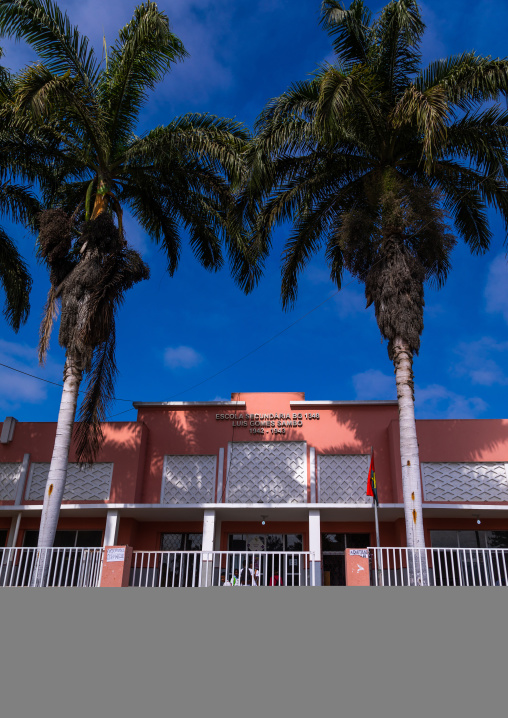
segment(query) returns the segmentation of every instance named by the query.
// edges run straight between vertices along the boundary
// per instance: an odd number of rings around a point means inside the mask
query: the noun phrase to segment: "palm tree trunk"
[[[395,368],[399,414],[401,469],[406,531],[406,541],[408,547],[425,549],[425,541],[422,512],[422,497],[419,453],[415,422],[413,372],[412,368],[413,360],[413,354],[408,345],[402,338],[398,337],[393,341],[393,360]],[[426,571],[416,569],[416,583],[426,583]],[[422,567],[424,559],[422,555]]]
[[[79,389],[82,377],[82,372],[77,361],[68,355],[66,361],[64,369],[64,382],[57,426],[56,437],[45,492],[38,542],[38,549],[52,547],[54,542],[63,495],[66,482],[68,459],[74,425]],[[43,586],[46,582],[49,563],[43,560],[35,573],[36,585]],[[38,554],[43,558],[46,552]]]

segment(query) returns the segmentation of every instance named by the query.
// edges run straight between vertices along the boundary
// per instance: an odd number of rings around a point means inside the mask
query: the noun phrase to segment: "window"
[[[430,531],[431,543],[433,549],[433,565],[436,585],[460,584],[473,585],[489,585],[496,584],[507,585],[506,560],[495,551],[483,553],[476,549],[508,549],[508,531],[471,531]],[[463,552],[457,549],[465,549]]]
[[[202,533],[163,533],[161,536],[161,550],[166,551],[202,551]]]
[[[321,536],[322,548],[322,559],[323,579],[324,585],[340,586],[346,585],[345,566],[345,550],[349,548],[367,548],[370,544],[370,534],[366,533],[323,533]]]
[[[64,550],[71,548],[98,548],[102,546],[103,536],[103,531],[75,531],[60,530],[55,533],[54,548],[61,549],[51,555],[48,579],[49,586],[55,581],[60,584],[69,586],[78,584],[82,559],[82,552]],[[24,577],[25,585],[28,583],[36,552],[25,552],[20,561],[20,570],[19,575]],[[23,547],[32,548],[37,546],[39,532],[34,530],[24,532]]]
[[[161,566],[160,586],[197,586],[199,578],[200,558],[198,554],[180,553],[179,552],[196,552],[202,550],[202,533],[162,533],[161,538],[161,550],[171,552],[162,555]]]
[[[343,552],[348,548],[367,548],[370,544],[370,534],[366,533],[322,533],[322,552]]]
[[[54,547],[102,547],[103,531],[71,531],[63,530],[61,531],[56,531]],[[37,547],[39,531],[30,531],[25,531],[23,543],[24,547]]]
[[[4,551],[2,550],[6,545],[8,535],[8,531],[6,530],[1,530],[0,533],[0,566],[3,560]]]
[[[282,556],[272,555],[285,552],[297,554],[303,551],[303,536],[290,534],[286,535],[271,534],[263,535],[229,535],[229,551],[238,553],[228,557],[227,576],[232,576],[237,568],[239,577],[243,582],[242,571],[247,560],[247,556],[242,556],[242,552],[253,552],[258,555],[254,557],[255,568],[259,572],[258,579],[261,585],[270,585],[270,581],[280,581],[280,585],[293,586],[300,585],[300,573],[305,564],[298,555]]]
[[[473,530],[469,531],[430,531],[432,547],[437,548],[508,548],[508,531],[478,531]]]
[[[286,551],[291,552],[299,552],[303,550],[303,539],[302,535],[229,535],[229,551],[280,552]]]

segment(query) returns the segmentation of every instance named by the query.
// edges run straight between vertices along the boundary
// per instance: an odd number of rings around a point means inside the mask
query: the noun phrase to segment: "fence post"
[[[110,546],[104,548],[104,553],[100,587],[118,587],[129,586],[129,582],[133,548],[129,546]]]
[[[346,571],[346,586],[370,586],[369,563],[369,553],[368,549],[346,549],[345,555]]]
[[[322,586],[321,556],[321,532],[320,509],[309,509],[309,547],[311,567],[311,585]]]
[[[199,585],[204,587],[213,585],[213,557],[215,533],[215,523],[216,521],[215,510],[204,509],[203,527],[202,550],[200,557]]]

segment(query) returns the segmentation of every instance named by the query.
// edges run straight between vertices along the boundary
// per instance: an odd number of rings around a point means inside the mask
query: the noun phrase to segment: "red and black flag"
[[[366,495],[373,497],[375,502],[378,507],[379,505],[377,491],[377,487],[375,474],[374,459],[374,454],[372,451],[371,459],[368,476],[367,487]]]

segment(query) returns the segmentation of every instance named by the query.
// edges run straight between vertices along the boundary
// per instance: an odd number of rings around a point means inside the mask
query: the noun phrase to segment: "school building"
[[[434,584],[508,584],[508,420],[417,420],[427,550],[407,558],[399,444],[398,410],[396,401],[308,401],[303,393],[289,393],[233,393],[229,402],[136,402],[137,421],[104,424],[105,441],[95,464],[79,468],[72,450],[50,573],[56,585],[81,585],[84,562],[94,555],[102,562],[93,579],[97,585],[104,567],[121,569],[121,585],[194,586],[245,583],[251,585],[343,585],[356,582],[403,583],[414,575],[415,560],[422,561]],[[57,423],[16,422],[11,416],[2,423],[0,446],[0,539],[3,585],[30,585],[43,499]],[[365,492],[372,448],[374,452],[379,504],[378,514],[381,551],[377,551],[373,504]],[[115,547],[107,557],[103,547]]]

